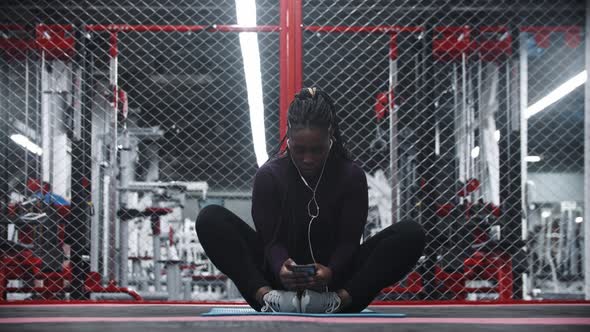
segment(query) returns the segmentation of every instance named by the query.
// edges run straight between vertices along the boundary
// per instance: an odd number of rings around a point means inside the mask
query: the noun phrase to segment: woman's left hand
[[[332,273],[331,269],[321,264],[316,263],[316,274],[310,278],[310,282],[308,284],[306,288],[316,290],[322,291],[328,285],[329,285],[332,279]]]

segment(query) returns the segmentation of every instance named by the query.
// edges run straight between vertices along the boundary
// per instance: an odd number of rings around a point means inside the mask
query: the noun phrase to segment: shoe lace
[[[339,308],[341,303],[341,300],[339,296],[334,292],[329,292],[331,293],[326,293],[327,297],[326,302],[326,313],[332,313],[336,312]]]
[[[265,304],[261,309],[261,311],[266,312],[276,312],[278,307],[280,306],[280,302],[281,296],[278,292],[274,291],[271,291],[264,295],[263,300]]]

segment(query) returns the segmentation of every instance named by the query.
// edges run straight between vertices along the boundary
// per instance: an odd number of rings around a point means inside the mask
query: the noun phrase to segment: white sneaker
[[[338,311],[341,303],[341,298],[334,292],[325,292],[321,293],[310,290],[305,290],[301,297],[300,304],[302,313],[334,313]]]
[[[276,290],[272,290],[263,296],[264,305],[261,309],[262,312],[301,312],[300,307],[300,301],[298,297],[296,292]]]

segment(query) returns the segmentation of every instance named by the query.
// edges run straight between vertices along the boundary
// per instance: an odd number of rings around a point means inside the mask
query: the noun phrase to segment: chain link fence
[[[366,237],[402,219],[418,220],[428,232],[428,245],[418,265],[404,280],[383,290],[379,300],[394,300],[582,298],[584,281],[583,199],[584,195],[584,95],[582,85],[585,78],[584,5],[582,1],[469,2],[465,1],[294,1],[301,6],[301,26],[288,28],[302,35],[295,53],[286,53],[281,34],[287,31],[281,16],[290,2],[256,1],[254,23],[242,21],[235,1],[159,1],[89,3],[24,1],[0,5],[1,98],[0,119],[0,172],[2,263],[0,290],[5,299],[103,299],[223,300],[240,298],[233,285],[207,260],[194,231],[194,221],[199,209],[209,204],[222,204],[252,224],[249,214],[251,183],[259,162],[279,144],[282,88],[297,78],[282,79],[281,70],[292,63],[292,56],[301,56],[303,86],[317,86],[333,95],[349,149],[367,173],[370,200]],[[557,88],[568,92],[549,105],[544,102]]]

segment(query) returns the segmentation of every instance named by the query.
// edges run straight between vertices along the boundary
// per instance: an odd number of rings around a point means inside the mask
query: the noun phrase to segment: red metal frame
[[[65,264],[62,271],[46,273],[41,272],[42,261],[30,252],[26,251],[14,256],[6,256],[0,257],[0,305],[3,301],[7,293],[28,293],[35,292],[41,295],[44,300],[57,300],[56,295],[66,290],[67,286],[66,281],[71,282],[72,278],[71,266]],[[85,287],[87,291],[95,293],[124,293],[129,294],[135,301],[143,301],[142,297],[134,291],[123,287],[118,287],[113,281],[104,288],[101,284],[101,277],[99,273],[95,272],[91,272],[87,277],[85,281]],[[7,287],[7,282],[12,279],[43,280],[43,286],[37,287]]]
[[[440,26],[435,28],[435,30],[439,35],[434,37],[432,47],[432,52],[435,58],[439,61],[449,61],[461,59],[463,54],[470,54],[476,50],[476,42],[472,39],[471,28],[463,26]]]
[[[549,38],[551,33],[565,33],[566,44],[571,48],[575,48],[579,46],[581,42],[582,30],[581,26],[527,26],[519,28],[521,32],[526,32],[534,34],[537,45],[542,48],[548,48],[550,45],[550,40]]]
[[[437,266],[435,269],[435,277],[442,287],[441,290],[453,294],[454,301],[462,301],[466,299],[468,293],[489,292],[494,292],[498,293],[498,299],[493,302],[512,300],[513,294],[513,275],[512,264],[510,255],[499,255],[491,253],[476,252],[475,254],[464,260],[464,271],[450,273],[446,272]],[[419,294],[423,292],[423,281],[420,273],[413,271],[406,278],[403,284],[399,282],[389,287],[384,288],[381,293],[385,295],[391,293],[400,294],[404,293]],[[491,280],[496,281],[496,287],[485,287],[475,288],[466,286],[467,280]]]
[[[117,32],[200,32],[198,31],[217,32],[277,32],[281,30],[280,26],[265,25],[250,27],[246,27],[235,25],[210,25],[212,26],[204,25],[138,25],[116,24],[110,24],[108,25],[87,25],[85,30],[96,32],[106,31]]]
[[[75,40],[73,36],[73,25],[48,25],[40,24],[36,26],[36,38],[37,48],[45,52],[46,59],[59,59],[66,60],[72,58],[75,52]]]
[[[497,35],[506,35],[504,39],[498,38],[494,39],[490,38],[482,40],[478,40],[478,50],[481,59],[485,61],[494,61],[500,59],[504,59],[508,56],[512,55],[512,37],[508,27],[504,26],[487,26],[479,28],[480,38],[483,38],[484,33],[493,33]]]

